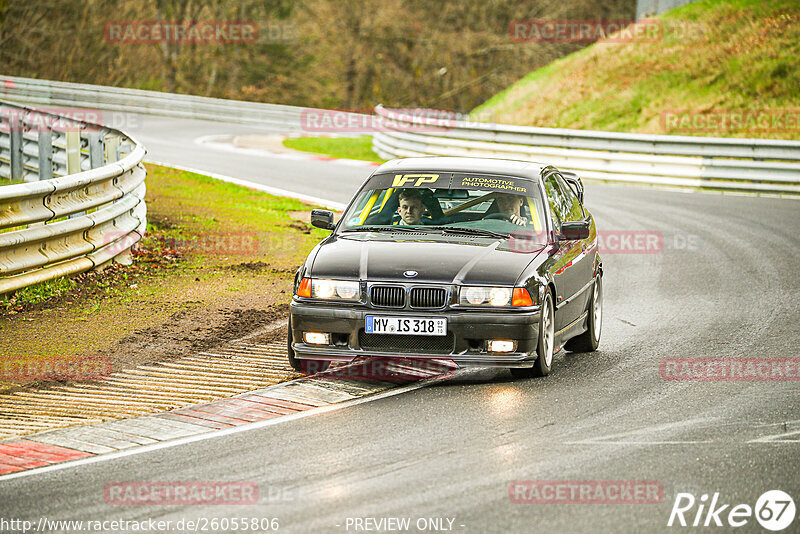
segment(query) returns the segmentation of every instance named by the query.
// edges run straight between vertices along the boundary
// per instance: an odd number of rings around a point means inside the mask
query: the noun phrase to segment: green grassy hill
[[[524,125],[626,132],[769,138],[800,139],[800,3],[795,0],[702,0],[656,17],[661,30],[658,38],[649,42],[599,42],[533,72],[474,110],[471,116],[481,121]]]

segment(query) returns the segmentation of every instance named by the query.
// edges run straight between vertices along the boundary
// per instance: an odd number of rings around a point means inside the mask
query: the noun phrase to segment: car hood
[[[423,238],[402,237],[388,238],[381,236],[363,234],[356,236],[333,236],[318,247],[311,268],[311,276],[318,278],[337,278],[379,281],[395,281],[449,284],[453,283],[500,284],[513,284],[525,268],[541,251],[543,247],[529,247],[523,252],[510,250],[506,239],[477,238],[455,239],[449,237],[430,235]],[[416,271],[417,275],[411,278],[404,275],[405,271]]]

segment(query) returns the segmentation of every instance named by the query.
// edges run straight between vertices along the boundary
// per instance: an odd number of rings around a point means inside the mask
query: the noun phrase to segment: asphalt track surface
[[[450,518],[453,532],[666,532],[685,529],[667,524],[677,493],[719,495],[720,504],[750,504],[767,490],[782,489],[800,503],[800,383],[793,381],[664,381],[658,369],[665,358],[732,357],[797,357],[800,337],[800,201],[588,184],[585,199],[601,230],[646,230],[663,234],[663,248],[651,253],[605,254],[605,313],[600,349],[594,354],[557,354],[550,377],[515,381],[506,370],[475,369],[431,386],[313,416],[179,446],[0,481],[0,518],[82,520],[178,520],[244,517],[279,518],[279,532],[366,532],[354,528],[354,518],[410,518],[413,533],[419,518]],[[345,167],[326,162],[282,160],[199,148],[192,140],[203,135],[255,132],[253,127],[141,117],[141,131],[129,127],[149,147],[151,159],[197,168],[343,202],[371,169]],[[189,481],[246,481],[258,484],[261,496],[258,505],[126,506],[106,504],[104,485],[122,481]],[[552,481],[655,481],[663,487],[663,500],[650,504],[516,504],[509,500],[509,484],[519,480]],[[739,532],[763,532],[752,516]],[[800,532],[798,518],[785,532]],[[705,531],[731,531],[728,523]],[[696,505],[685,516],[689,523],[695,519]]]
[[[132,135],[149,149],[146,160],[168,163],[229,176],[267,186],[287,190],[304,195],[323,198],[338,203],[347,203],[357,188],[371,171],[371,167],[352,167],[334,164],[326,161],[285,159],[278,157],[269,157],[245,150],[234,152],[224,151],[199,141],[214,136],[280,133],[276,130],[264,129],[244,125],[133,114],[127,114],[127,119],[121,121],[124,130]]]

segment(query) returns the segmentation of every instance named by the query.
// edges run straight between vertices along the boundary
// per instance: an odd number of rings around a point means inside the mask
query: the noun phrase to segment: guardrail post
[[[104,153],[103,138],[101,132],[90,132],[88,135],[88,145],[90,157],[90,168],[93,169],[98,168],[104,165]]]
[[[23,138],[22,121],[20,117],[12,112],[9,118],[10,152],[10,176],[11,180],[22,180],[24,173],[22,158],[23,142]]]
[[[117,156],[118,160],[123,158],[129,154],[132,150],[132,149],[131,145],[126,143],[127,144],[120,144],[117,148]]]
[[[81,146],[80,132],[76,130],[65,130],[66,149],[67,175],[81,172],[80,150]]]
[[[81,138],[79,130],[66,130],[65,133],[66,149],[67,171],[67,175],[78,173],[82,172],[81,165]],[[82,216],[86,213],[84,212],[80,212],[69,215],[68,218],[71,219]]]
[[[42,127],[39,132],[38,137],[39,166],[38,171],[40,180],[45,180],[53,178],[52,159],[53,154],[52,139],[52,132],[48,128]]]
[[[113,163],[118,161],[119,136],[112,135],[105,140],[105,144],[104,148],[105,152],[105,159],[106,163]]]

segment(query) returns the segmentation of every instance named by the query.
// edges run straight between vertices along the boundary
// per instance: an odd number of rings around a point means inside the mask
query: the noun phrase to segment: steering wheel
[[[423,188],[419,190],[422,196],[422,200],[423,204],[428,211],[432,219],[439,219],[445,216],[439,202],[435,197],[433,192],[429,189]]]
[[[513,222],[511,215],[503,213],[494,213],[487,215],[482,219],[486,220],[493,219],[503,220],[514,223]]]

